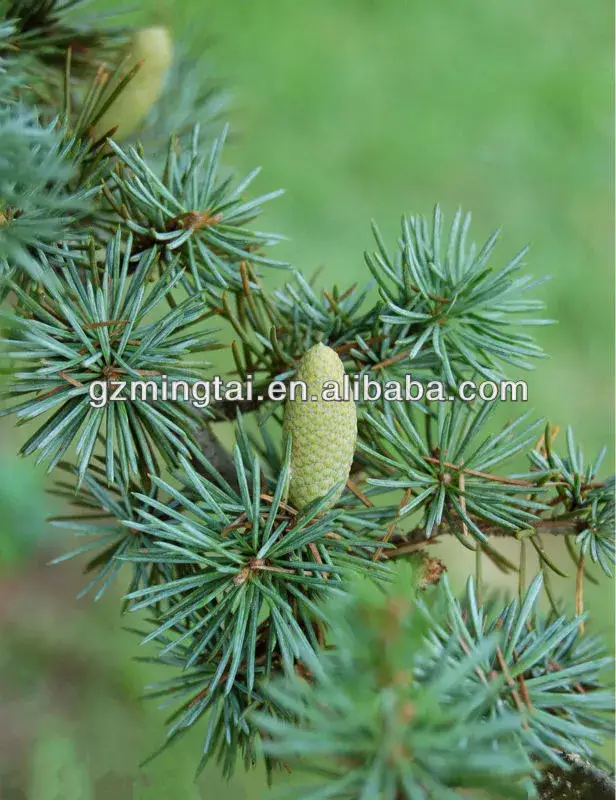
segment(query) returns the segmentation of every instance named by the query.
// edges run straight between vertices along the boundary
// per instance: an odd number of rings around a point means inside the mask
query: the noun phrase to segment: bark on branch
[[[392,536],[389,541],[397,546],[395,550],[391,549],[383,552],[383,558],[393,558],[411,552],[436,541],[438,537],[445,535],[454,535],[454,530],[450,524],[444,522],[433,531],[430,539],[426,539],[424,526],[419,526],[404,534],[399,533]],[[577,519],[539,519],[528,525],[529,531],[532,527],[539,534],[558,535],[562,536],[579,533],[582,521]],[[481,530],[487,537],[516,538],[516,533],[499,525],[489,524],[481,524]]]
[[[537,786],[540,800],[614,800],[616,789],[616,785],[613,776],[599,769],[575,754],[569,753],[561,753],[561,757],[569,764],[570,768],[568,771],[558,767],[551,767],[544,771],[541,782]]]
[[[205,458],[233,488],[238,488],[236,470],[232,457],[216,436],[209,425],[205,425],[196,433],[195,438],[201,452]],[[207,475],[202,466],[195,459],[194,464],[195,469],[201,474]]]

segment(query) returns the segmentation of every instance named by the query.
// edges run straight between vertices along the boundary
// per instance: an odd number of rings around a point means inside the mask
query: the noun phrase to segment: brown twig
[[[383,552],[383,558],[394,558],[403,554],[413,552],[426,545],[435,544],[438,537],[456,534],[450,522],[443,522],[434,528],[430,539],[426,539],[424,526],[418,526],[406,533],[400,533],[396,535],[391,534],[382,541],[388,540],[396,546],[396,550],[390,549]],[[529,528],[533,527],[536,533],[544,533],[563,536],[578,533],[582,522],[577,519],[539,519],[529,524]],[[515,538],[516,532],[494,524],[481,525],[482,532],[488,537]],[[398,520],[396,517],[393,522],[394,527]]]
[[[430,456],[423,456],[424,460],[430,463],[442,466],[450,470],[458,472],[463,472],[467,475],[473,476],[507,485],[513,485],[533,489],[537,488],[536,484],[530,481],[505,477],[468,468],[445,461],[441,462],[439,458]],[[541,485],[551,487],[556,486],[568,486],[567,482],[563,481],[547,481]],[[601,488],[606,484],[603,482],[591,482],[582,488]]]

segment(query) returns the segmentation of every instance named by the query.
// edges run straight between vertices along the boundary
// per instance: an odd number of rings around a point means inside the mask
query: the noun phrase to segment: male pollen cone
[[[343,380],[345,373],[343,364],[337,353],[331,348],[319,343],[310,348],[301,360],[294,380],[305,382],[308,400],[302,400],[301,392],[297,391],[295,399],[287,399],[284,416],[284,433],[291,433],[291,450],[289,500],[296,508],[301,509],[312,501],[325,495],[337,484],[341,482],[340,490],[331,499],[330,506],[334,504],[341,494],[352,465],[357,435],[357,414],[353,398],[339,400],[323,399],[323,389],[332,386],[332,381],[339,385],[339,396],[342,397]]]
[[[94,137],[99,138],[118,125],[114,138],[119,140],[127,137],[137,130],[162,92],[166,75],[173,58],[173,46],[169,31],[163,27],[151,27],[136,31],[125,53],[126,61],[122,71],[122,78],[141,61],[140,68],[123,89],[94,127]]]

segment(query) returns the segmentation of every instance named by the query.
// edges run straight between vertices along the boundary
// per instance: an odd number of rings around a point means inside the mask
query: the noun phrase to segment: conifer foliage
[[[156,646],[154,661],[169,670],[151,694],[174,704],[164,747],[196,725],[204,735],[200,769],[214,759],[226,776],[264,761],[272,778],[283,765],[309,775],[299,798],[399,799],[551,796],[601,798],[613,784],[596,748],[613,727],[607,646],[586,630],[583,583],[611,577],[614,563],[614,481],[602,472],[602,453],[588,462],[570,429],[562,436],[548,422],[520,416],[499,428],[492,417],[499,403],[365,400],[343,407],[274,402],[267,387],[310,369],[310,375],[391,380],[441,381],[455,398],[461,380],[503,380],[508,369],[530,370],[543,354],[528,330],[544,323],[522,251],[503,263],[497,253],[497,233],[479,248],[472,243],[469,214],[405,215],[396,241],[387,243],[373,224],[374,246],[366,255],[366,286],[324,287],[274,256],[280,236],[260,231],[257,216],[278,191],[259,197],[250,192],[254,173],[237,177],[227,169],[223,95],[162,28],[134,31],[82,16],[79,0],[0,0],[0,265],[5,386],[2,414],[29,428],[21,453],[47,465],[53,490],[71,507],[70,517],[55,522],[78,536],[77,548],[56,558],[86,557],[87,587],[98,598],[118,580],[125,591],[122,609],[139,638]],[[183,398],[157,402],[146,396],[93,405],[91,388],[146,380],[153,390],[174,379],[189,387],[212,378],[211,351],[225,350],[226,380],[253,381],[253,399],[219,400],[200,408]],[[476,570],[461,598],[452,589],[443,564],[430,555],[430,544],[442,536],[475,553]],[[565,540],[576,582],[574,616],[568,615],[549,578],[566,570],[549,556],[544,541],[555,535]],[[518,579],[518,598],[494,597],[484,585],[481,566],[487,562]],[[229,451],[218,441],[217,427],[232,424],[235,444]],[[518,542],[520,560],[500,552],[506,538]],[[274,292],[264,287],[264,274],[280,283]],[[535,576],[523,567],[533,553]]]

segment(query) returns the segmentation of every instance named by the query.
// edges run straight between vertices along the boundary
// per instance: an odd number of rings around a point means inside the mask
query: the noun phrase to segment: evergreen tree
[[[137,31],[73,16],[81,0],[1,0],[0,5],[0,265],[7,388],[3,412],[32,431],[20,452],[48,465],[55,490],[73,509],[69,525],[84,543],[56,561],[87,553],[90,580],[85,589],[100,598],[122,569],[131,575],[123,612],[148,611],[137,636],[157,646],[156,662],[171,669],[152,694],[175,704],[164,747],[196,725],[203,729],[203,755],[196,772],[215,759],[226,776],[264,760],[271,776],[286,765],[310,775],[299,797],[399,800],[474,797],[602,798],[614,795],[611,768],[597,756],[596,746],[614,727],[606,645],[585,632],[584,581],[601,572],[610,578],[614,561],[614,479],[601,475],[602,454],[588,462],[569,428],[561,449],[551,424],[521,416],[494,430],[495,403],[458,397],[463,381],[503,381],[508,367],[528,369],[544,354],[525,329],[545,322],[524,264],[525,250],[496,267],[497,233],[479,248],[471,242],[470,216],[459,212],[448,225],[437,206],[431,216],[403,216],[398,241],[387,244],[374,224],[374,248],[365,254],[367,285],[325,289],[271,255],[280,236],[260,231],[254,220],[277,192],[255,198],[249,175],[237,177],[222,166],[226,135],[223,95],[159,27]],[[403,386],[409,373],[424,385],[438,380],[454,401],[381,399],[350,402],[276,401],[271,387],[300,377],[314,390],[356,379]],[[154,401],[168,381],[181,381],[190,397],[212,377],[207,354],[222,347],[228,355],[225,379],[254,384],[253,396],[196,404],[182,396]],[[476,567],[461,598],[452,591],[444,564],[430,555],[430,545],[443,536],[474,552]],[[577,577],[574,616],[567,615],[549,580],[562,572],[543,546],[551,535],[564,538]],[[487,592],[480,567],[485,560],[518,578],[518,597],[506,599]],[[217,426],[231,421],[236,443],[229,453],[219,441]],[[515,564],[498,549],[505,538],[519,542],[520,560]],[[140,383],[143,394],[112,402],[112,391]],[[262,277],[275,269],[284,285],[271,293]],[[526,578],[527,553],[536,553],[537,576]],[[550,604],[545,614],[537,606],[543,592]]]

